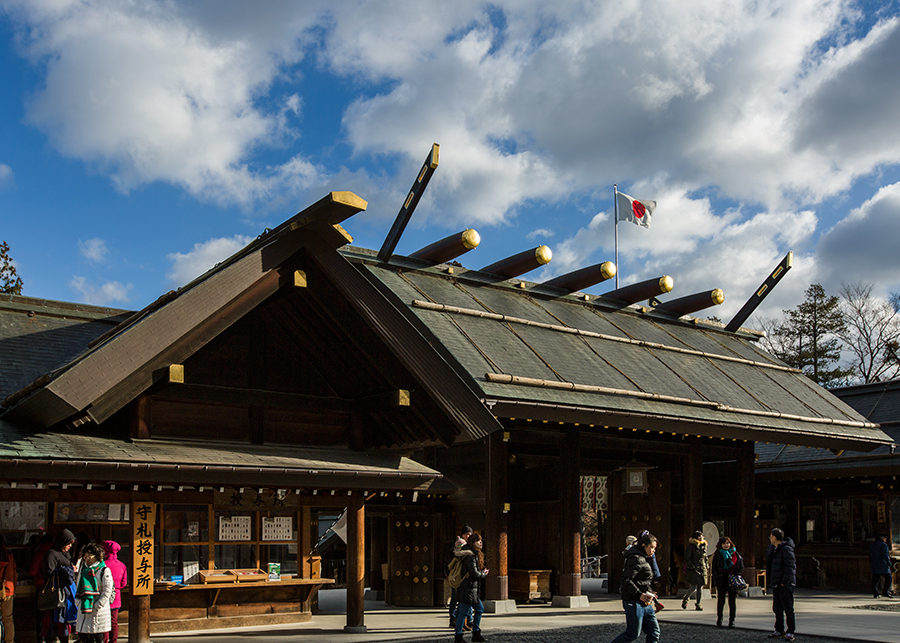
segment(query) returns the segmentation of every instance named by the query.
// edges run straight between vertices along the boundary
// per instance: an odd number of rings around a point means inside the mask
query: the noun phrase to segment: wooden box
[[[235,579],[234,575],[230,574],[230,570],[200,570],[199,573],[202,583],[233,583]]]
[[[268,573],[261,570],[252,568],[250,569],[237,569],[227,570],[233,575],[235,582],[268,581]]]
[[[508,585],[510,597],[517,600],[527,601],[534,600],[550,600],[552,597],[550,589],[550,580],[551,570],[520,570],[510,569],[508,572],[509,576]]]

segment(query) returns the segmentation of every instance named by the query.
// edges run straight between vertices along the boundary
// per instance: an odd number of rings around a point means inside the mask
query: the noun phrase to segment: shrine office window
[[[829,543],[850,543],[850,503],[848,499],[834,499],[828,501],[828,508],[827,539]]]
[[[873,497],[852,498],[852,535],[854,542],[862,542],[873,539],[878,530],[877,509],[877,500]]]
[[[208,565],[210,536],[209,529],[209,505],[162,504],[158,532],[155,539],[158,545],[155,549],[155,571],[157,578],[168,581],[180,579],[185,583],[199,582],[198,574],[201,569],[207,569]]]
[[[801,544],[823,543],[825,540],[825,511],[823,503],[809,504],[800,505],[800,528]]]

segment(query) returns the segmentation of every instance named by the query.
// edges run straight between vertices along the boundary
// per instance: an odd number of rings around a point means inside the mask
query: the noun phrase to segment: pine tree
[[[840,337],[846,330],[846,320],[842,311],[839,297],[827,296],[823,287],[814,283],[805,292],[805,301],[793,309],[783,311],[786,319],[774,329],[775,340],[772,345],[777,346],[776,355],[789,365],[799,369],[812,380],[827,388],[845,384],[852,371],[839,366],[843,346]]]
[[[0,293],[21,295],[23,284],[22,280],[18,275],[14,263],[9,253],[9,247],[6,241],[0,242]]]

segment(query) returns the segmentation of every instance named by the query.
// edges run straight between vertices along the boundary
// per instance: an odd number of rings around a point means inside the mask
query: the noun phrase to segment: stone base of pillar
[[[552,604],[554,607],[569,608],[574,608],[589,607],[589,602],[588,597],[583,595],[573,596],[554,595],[552,599]]]
[[[763,588],[759,587],[752,586],[747,588],[748,589],[740,593],[741,596],[750,597],[761,597],[765,595]]]
[[[517,609],[515,601],[511,599],[506,599],[504,600],[487,600],[483,601],[484,609],[486,613],[500,614],[509,613],[516,613]]]
[[[383,590],[379,590],[367,589],[364,594],[364,600],[373,601],[385,601],[385,593]]]
[[[343,631],[346,633],[357,634],[362,634],[367,633],[367,627],[364,625],[360,626],[345,626]]]

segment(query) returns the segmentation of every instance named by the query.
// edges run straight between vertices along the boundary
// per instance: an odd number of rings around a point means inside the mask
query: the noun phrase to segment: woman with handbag
[[[62,529],[57,536],[53,546],[48,551],[43,563],[41,571],[45,581],[45,591],[48,584],[62,590],[62,600],[58,607],[47,610],[44,625],[41,634],[45,640],[53,640],[54,636],[58,637],[59,643],[68,643],[68,638],[76,619],[77,613],[74,600],[74,568],[69,552],[74,545],[76,540],[74,534],[67,529]]]
[[[729,617],[728,628],[734,628],[736,612],[736,597],[740,588],[746,585],[741,576],[744,568],[743,561],[730,538],[723,535],[718,541],[712,561],[712,579],[717,591],[717,627],[722,627],[724,605],[727,596],[729,608]]]

